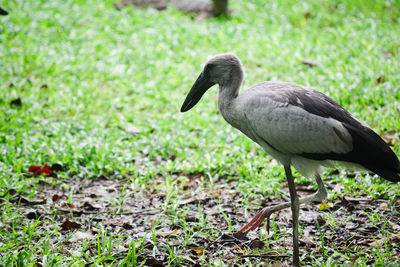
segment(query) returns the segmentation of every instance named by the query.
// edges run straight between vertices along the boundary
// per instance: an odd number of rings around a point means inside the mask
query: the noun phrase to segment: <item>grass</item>
[[[112,7],[113,1],[33,1],[11,0],[1,4],[11,15],[0,18],[0,210],[0,265],[28,266],[38,262],[44,265],[82,265],[86,263],[117,265],[142,264],[145,250],[150,249],[155,258],[165,255],[165,262],[172,266],[187,263],[186,251],[194,246],[199,237],[211,238],[222,231],[205,214],[200,202],[182,209],[179,203],[187,196],[197,197],[227,187],[243,194],[237,201],[237,211],[245,222],[260,206],[260,201],[266,197],[279,200],[284,178],[283,168],[275,163],[254,144],[224,122],[216,107],[216,90],[210,90],[191,113],[180,114],[179,110],[186,94],[209,56],[231,51],[241,58],[246,71],[244,88],[265,80],[283,80],[310,86],[333,97],[354,115],[382,134],[391,131],[400,132],[400,41],[397,37],[400,30],[400,6],[398,1],[299,1],[230,1],[233,12],[229,19],[220,18],[197,22],[191,16],[172,9],[160,12],[154,10],[128,7],[119,12]],[[60,227],[60,215],[55,206],[46,211],[49,215],[32,220],[25,217],[30,207],[12,199],[17,195],[29,199],[37,199],[44,184],[61,184],[62,191],[72,199],[77,197],[75,183],[89,179],[101,179],[118,181],[122,184],[108,211],[118,214],[129,209],[128,201],[138,194],[154,193],[150,199],[159,197],[162,216],[150,221],[153,230],[144,229],[144,234],[132,237],[122,231],[108,230],[106,221],[89,221],[90,228],[99,229],[85,242],[69,242],[75,231],[65,234]],[[340,256],[356,266],[399,264],[396,249],[387,241],[370,254],[371,247],[354,245],[345,248],[336,248],[325,239],[323,251],[311,253],[307,261],[310,265],[333,266]],[[342,183],[342,192],[329,200],[335,202],[342,195],[353,197],[365,196],[394,203],[400,197],[400,187],[375,177],[358,175],[352,180],[340,173],[323,177],[330,184]],[[167,222],[179,226],[180,232],[173,234],[182,244],[173,246],[170,241],[158,243],[154,228]],[[27,176],[28,166],[60,163],[64,171],[57,172],[58,178]],[[214,204],[226,232],[238,230],[230,210],[224,210],[224,201]],[[220,265],[221,258],[215,256],[213,261],[203,255],[202,264]],[[381,222],[386,220],[367,210],[368,218]],[[185,222],[186,214],[199,218],[198,222]],[[310,69],[302,60],[311,60],[318,64]],[[299,184],[309,185],[310,181],[297,175]],[[288,234],[278,232],[275,239],[289,238]],[[392,148],[400,156],[400,146],[398,141]],[[80,243],[78,254],[69,243]],[[247,266],[257,266],[257,261],[246,260]],[[399,232],[384,232],[385,238]],[[23,104],[10,104],[18,98]],[[399,216],[398,210],[393,210],[393,217]]]

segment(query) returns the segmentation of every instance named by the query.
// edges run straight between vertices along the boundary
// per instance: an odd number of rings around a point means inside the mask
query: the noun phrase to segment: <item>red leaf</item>
[[[42,169],[38,170],[34,173],[39,174],[51,174],[55,173],[51,170],[47,169]]]
[[[49,165],[45,164],[43,167],[35,165],[29,167],[28,171],[35,174],[45,174],[47,175],[52,174],[55,172],[50,169]]]
[[[50,166],[46,164],[41,168],[41,173],[50,174],[54,173],[50,168]]]
[[[28,171],[31,172],[35,172],[40,169],[41,169],[41,166],[33,165],[29,167]]]

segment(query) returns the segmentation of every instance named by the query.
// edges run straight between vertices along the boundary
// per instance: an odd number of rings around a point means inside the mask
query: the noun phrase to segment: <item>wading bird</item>
[[[190,90],[181,108],[181,112],[186,112],[196,105],[207,90],[215,84],[219,84],[218,108],[225,120],[263,148],[270,155],[279,161],[284,167],[289,189],[291,201],[263,209],[247,224],[238,233],[246,233],[259,227],[273,212],[290,207],[292,211],[293,235],[293,266],[300,266],[299,257],[298,229],[299,205],[312,201],[321,201],[326,198],[327,193],[319,174],[321,167],[339,163],[349,166],[368,170],[392,182],[400,182],[400,165],[399,160],[395,154],[383,140],[372,130],[354,117],[334,100],[319,92],[296,84],[284,82],[264,82],[254,86],[239,94],[240,87],[243,79],[243,71],[241,61],[233,54],[221,54],[210,59]],[[296,192],[291,166],[304,176],[314,175],[318,186],[317,192],[311,196],[299,198]]]

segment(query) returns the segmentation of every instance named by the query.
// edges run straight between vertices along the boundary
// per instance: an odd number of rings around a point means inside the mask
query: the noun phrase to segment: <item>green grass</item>
[[[15,194],[35,199],[43,183],[62,183],[66,193],[74,194],[73,181],[103,177],[117,180],[126,179],[126,191],[121,188],[110,209],[117,213],[122,212],[132,192],[144,192],[152,188],[156,193],[165,195],[161,208],[165,217],[158,218],[161,225],[166,221],[182,225],[182,231],[176,234],[184,246],[162,247],[171,243],[152,244],[153,255],[166,255],[169,265],[183,264],[186,249],[193,245],[192,236],[210,237],[219,232],[202,212],[201,206],[194,210],[200,222],[185,224],[185,214],[178,202],[187,194],[199,194],[220,188],[225,182],[242,194],[237,213],[254,212],[266,195],[279,200],[284,174],[282,166],[271,164],[271,158],[244,136],[224,122],[216,106],[217,93],[215,88],[206,94],[193,111],[184,114],[178,113],[184,98],[208,57],[219,53],[232,52],[240,56],[246,72],[244,89],[264,80],[283,80],[310,86],[333,97],[354,115],[381,134],[390,131],[400,132],[400,38],[400,6],[398,1],[318,1],[230,1],[233,12],[229,19],[220,18],[197,22],[191,16],[172,9],[160,12],[154,10],[128,7],[119,12],[114,9],[111,1],[34,1],[13,0],[0,3],[11,15],[0,18],[0,207],[0,265],[28,266],[40,261],[45,266],[72,264],[81,265],[92,262],[99,264],[140,264],[145,244],[151,240],[151,229],[146,236],[130,239],[125,232],[107,232],[107,223],[99,222],[101,228],[86,245],[85,257],[62,248],[68,239],[60,231],[58,214],[48,209],[49,216],[35,220],[25,219],[26,206],[10,201]],[[309,262],[314,265],[333,266],[338,256],[348,260],[357,255],[355,266],[387,264],[399,265],[395,250],[387,243],[373,252],[376,257],[370,258],[365,247],[351,246],[347,251],[330,246],[325,241],[323,251],[311,252]],[[327,182],[344,184],[341,195],[355,197],[364,196],[394,201],[400,197],[400,187],[375,177],[357,175],[355,179],[347,179],[343,174],[324,177]],[[59,163],[64,167],[56,179],[27,176],[28,166]],[[222,203],[217,203],[215,212],[220,213],[227,230],[237,231],[230,214],[221,209]],[[184,189],[189,174],[199,174],[203,177],[196,188]],[[303,64],[301,60],[312,60],[318,64],[312,68]],[[213,262],[204,257],[204,264],[219,264],[216,255]],[[9,104],[18,97],[22,100],[22,106]],[[400,156],[400,146],[397,142],[392,149]],[[115,247],[119,241],[126,249],[121,252]],[[126,130],[132,127],[138,128],[137,134]],[[298,183],[309,184],[307,179],[299,178]],[[384,81],[376,83],[380,75]],[[246,266],[257,266],[253,261]],[[398,210],[392,216],[399,218]]]

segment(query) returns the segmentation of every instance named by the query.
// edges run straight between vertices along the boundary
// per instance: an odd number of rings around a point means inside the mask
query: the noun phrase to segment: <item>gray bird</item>
[[[321,201],[327,197],[327,192],[320,176],[321,167],[340,164],[370,171],[392,182],[400,182],[400,166],[399,159],[386,143],[371,129],[355,118],[339,104],[324,94],[302,86],[286,82],[263,82],[252,87],[239,94],[240,87],[244,76],[241,61],[234,54],[221,54],[210,59],[190,90],[181,108],[181,112],[186,112],[196,105],[207,90],[215,84],[219,85],[218,107],[225,120],[263,148],[266,152],[277,160],[283,165],[288,183],[291,202],[287,202],[271,207],[264,208],[247,224],[238,233],[245,233],[258,227],[274,212],[291,206],[293,221],[293,266],[300,266],[299,255],[298,230],[299,205],[312,201]],[[314,175],[318,186],[317,192],[311,196],[299,198],[296,192],[291,166],[304,176]]]

